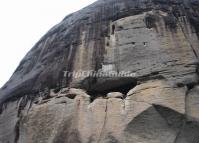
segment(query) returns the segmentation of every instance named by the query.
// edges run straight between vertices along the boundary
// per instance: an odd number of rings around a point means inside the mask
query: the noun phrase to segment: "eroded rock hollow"
[[[51,29],[41,39],[26,55],[10,79],[0,90],[0,143],[199,143],[199,59],[199,0],[99,0],[91,5],[66,17],[58,24]],[[111,71],[119,72],[126,71],[133,73],[134,77],[81,77],[65,76],[64,71],[91,71],[95,72],[100,71],[104,73]]]

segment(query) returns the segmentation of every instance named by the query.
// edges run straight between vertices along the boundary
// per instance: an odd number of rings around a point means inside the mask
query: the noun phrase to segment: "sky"
[[[96,1],[97,0],[0,0],[0,87],[2,87],[5,83],[11,76],[19,64],[22,59],[25,55],[48,30],[56,24],[60,22],[63,18],[69,14],[78,10]]]

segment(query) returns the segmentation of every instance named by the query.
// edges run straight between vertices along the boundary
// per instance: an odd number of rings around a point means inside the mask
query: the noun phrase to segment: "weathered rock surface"
[[[199,84],[198,80],[199,70],[199,0],[100,0],[95,3],[79,11],[68,16],[60,23],[52,28],[28,53],[22,61],[8,82],[0,90],[0,143],[199,143]],[[64,71],[73,72],[73,71],[112,72],[119,73],[124,71],[133,74],[133,77],[81,77],[75,78],[71,76],[64,77]]]
[[[187,91],[182,88],[177,93],[176,89],[172,89],[166,81],[154,81],[152,80],[142,84],[131,90],[127,98],[123,99],[115,97],[109,98],[105,97],[96,99],[92,102],[90,97],[85,91],[76,89],[63,89],[54,96],[47,99],[43,99],[39,102],[26,103],[23,97],[17,101],[8,103],[0,116],[0,122],[1,132],[0,141],[3,142],[38,143],[65,143],[73,142],[76,143],[105,143],[117,142],[126,143],[137,143],[141,142],[146,143],[160,143],[164,142],[169,143],[197,143],[199,138],[199,125],[197,121],[199,117],[193,105],[194,102],[189,99],[187,101],[185,95]],[[107,95],[119,95],[119,93],[110,93]],[[194,95],[195,91],[194,89],[189,93]],[[186,116],[191,117],[187,120]],[[188,107],[187,114],[185,111]]]

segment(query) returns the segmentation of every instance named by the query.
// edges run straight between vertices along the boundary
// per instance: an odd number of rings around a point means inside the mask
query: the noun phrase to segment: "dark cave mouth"
[[[129,91],[137,86],[137,81],[132,81],[134,82],[131,82],[119,85],[107,87],[103,89],[99,90],[101,89],[95,89],[95,88],[88,90],[86,90],[87,92],[91,97],[91,102],[92,102],[96,99],[100,97],[106,98],[104,97],[106,97],[108,93],[115,92],[119,92],[123,94],[125,99],[127,95],[127,94]]]

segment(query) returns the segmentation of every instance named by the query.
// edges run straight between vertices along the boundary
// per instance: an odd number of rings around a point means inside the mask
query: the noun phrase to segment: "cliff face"
[[[79,11],[68,16],[60,23],[52,28],[31,50],[22,61],[10,79],[0,91],[0,143],[35,143],[39,142],[44,143],[199,143],[199,96],[198,67],[199,63],[198,59],[199,53],[199,0],[100,0],[95,3]],[[114,77],[110,78],[80,78],[64,77],[64,71],[101,71],[105,72],[109,70],[118,72],[125,71],[129,71],[136,74],[131,78]]]

